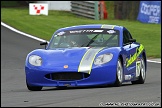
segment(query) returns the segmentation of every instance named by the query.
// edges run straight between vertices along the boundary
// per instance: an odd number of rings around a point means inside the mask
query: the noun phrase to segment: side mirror
[[[47,40],[46,42],[41,42],[40,45],[45,45],[45,49],[46,49],[46,45],[48,45],[48,44]]]
[[[136,42],[136,39],[129,39],[129,42],[133,43],[131,42]]]
[[[130,47],[131,49],[131,43],[136,42],[136,39],[129,39]]]

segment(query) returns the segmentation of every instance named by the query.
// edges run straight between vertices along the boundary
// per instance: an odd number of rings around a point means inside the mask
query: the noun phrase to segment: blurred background
[[[89,12],[94,8],[98,8],[98,11],[100,15],[99,19],[124,19],[133,20],[137,20],[138,15],[140,10],[140,2],[141,4],[141,9],[145,10],[146,12],[149,11],[153,10],[152,13],[157,12],[158,15],[156,16],[160,17],[160,22],[158,23],[161,23],[161,13],[160,15],[161,6],[161,1],[105,1],[101,0],[103,1],[1,1],[1,7],[10,7],[27,6],[28,8],[30,2],[31,3],[46,3],[49,5],[48,10],[61,10],[70,11],[79,15],[82,13],[82,16],[88,17],[91,18],[90,16],[94,16],[92,15],[88,15],[89,14],[97,14],[95,13],[87,13]],[[156,8],[155,6],[153,7],[150,5],[155,5],[160,6],[160,7]],[[99,4],[95,7],[95,3]],[[87,15],[83,15],[84,14],[86,14],[88,14]],[[160,10],[157,10],[158,9]],[[84,11],[86,12],[83,12]]]
[[[131,34],[136,40],[144,45],[146,49],[148,54],[147,56],[151,58],[161,58],[161,1],[105,1],[100,1],[1,1],[1,21],[15,28],[16,29],[31,35],[44,39],[48,41],[50,40],[53,33],[58,29],[64,27],[72,26],[76,25],[93,24],[108,24],[125,26],[129,30]],[[36,4],[47,4],[49,7],[41,7],[41,5],[36,6]],[[30,4],[31,6],[32,9],[30,9]]]

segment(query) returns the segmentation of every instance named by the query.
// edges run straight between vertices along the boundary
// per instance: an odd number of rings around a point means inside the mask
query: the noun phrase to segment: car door
[[[131,61],[129,60],[133,58],[131,58],[136,52],[136,48],[137,50],[138,45],[133,42],[134,43],[130,43],[130,41],[128,40],[133,39],[130,33],[127,29],[124,29],[123,32],[123,47],[125,54],[126,58],[124,62],[125,64],[124,63],[125,67],[124,65],[125,69],[124,67],[125,71],[124,70],[125,73],[123,74],[128,75],[132,75],[130,74],[135,73],[136,69],[136,63],[134,62],[128,65],[129,62],[127,61]]]

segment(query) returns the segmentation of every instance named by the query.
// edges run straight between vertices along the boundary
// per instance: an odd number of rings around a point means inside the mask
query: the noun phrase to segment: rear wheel
[[[143,84],[145,82],[146,76],[146,72],[145,68],[146,70],[145,66],[145,62],[143,57],[141,60],[140,74],[139,78],[137,78],[139,79],[135,81],[131,81],[133,85],[134,84]]]
[[[26,81],[26,85],[28,89],[28,90],[33,91],[39,91],[44,87],[40,86],[29,86],[27,82]]]
[[[114,86],[118,87],[122,85],[123,77],[123,67],[120,59],[118,59],[117,66],[116,79],[115,84],[114,82]]]

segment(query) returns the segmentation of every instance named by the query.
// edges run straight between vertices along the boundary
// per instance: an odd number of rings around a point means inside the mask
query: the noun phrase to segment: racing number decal
[[[137,61],[136,64],[136,76],[137,78],[140,74],[141,65],[141,61]]]
[[[103,49],[104,48],[92,48],[88,49],[86,53],[84,55],[80,63],[78,70],[78,72],[84,72],[90,74],[93,62],[96,55],[99,51]]]

